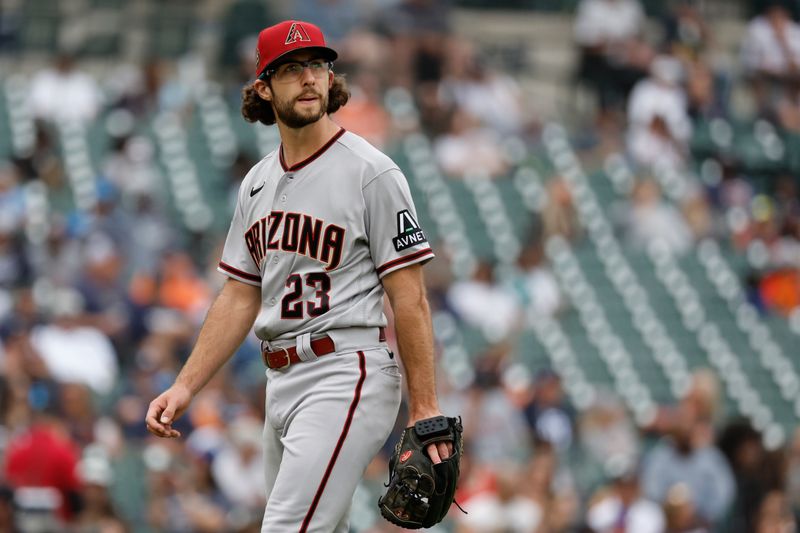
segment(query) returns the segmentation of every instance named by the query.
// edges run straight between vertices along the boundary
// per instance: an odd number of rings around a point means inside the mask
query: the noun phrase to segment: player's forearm
[[[234,280],[228,280],[212,305],[203,324],[193,351],[176,379],[176,385],[184,386],[194,395],[201,390],[241,344],[252,326],[260,307],[260,289]]]
[[[423,291],[418,293],[397,298],[393,306],[398,347],[405,371],[409,398],[409,416],[412,421],[437,414],[439,410],[436,395],[434,361],[434,345],[429,306]]]

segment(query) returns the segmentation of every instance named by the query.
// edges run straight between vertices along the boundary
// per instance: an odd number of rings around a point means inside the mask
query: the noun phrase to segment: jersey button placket
[[[280,194],[279,199],[281,204],[286,204],[288,198],[286,194],[280,191],[280,189],[285,189],[286,183],[287,185],[288,180],[284,180],[284,182],[279,185],[279,190]],[[277,298],[272,297],[269,301],[269,305],[273,307],[277,305]],[[272,264],[276,264],[280,261],[277,255],[274,255],[272,259]],[[277,209],[281,210],[284,208],[280,207]],[[275,207],[272,208],[275,210]]]

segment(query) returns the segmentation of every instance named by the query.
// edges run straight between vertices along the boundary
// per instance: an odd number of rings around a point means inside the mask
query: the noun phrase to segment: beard
[[[298,112],[295,108],[296,99],[286,100],[273,100],[273,106],[276,118],[290,128],[298,129],[313,123],[317,121],[325,115],[328,107],[328,95],[316,93],[319,98],[318,102],[319,106],[319,110],[307,109]]]

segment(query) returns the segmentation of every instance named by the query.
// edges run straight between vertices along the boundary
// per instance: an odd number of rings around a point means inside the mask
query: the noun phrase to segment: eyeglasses
[[[265,70],[260,77],[263,81],[268,77],[272,77],[276,82],[283,83],[291,83],[299,80],[307,67],[314,77],[320,79],[328,75],[332,66],[332,62],[319,59],[305,61],[294,61],[282,64],[276,68]]]

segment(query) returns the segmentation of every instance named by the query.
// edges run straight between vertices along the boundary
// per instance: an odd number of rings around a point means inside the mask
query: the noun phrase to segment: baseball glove
[[[453,501],[459,475],[460,461],[463,450],[462,425],[460,419],[439,416],[418,421],[413,427],[405,429],[389,462],[389,480],[386,493],[379,499],[378,505],[383,517],[396,525],[409,529],[428,528],[440,522],[446,515]],[[433,464],[425,450],[428,444],[450,440],[453,444],[453,454],[438,464]]]

